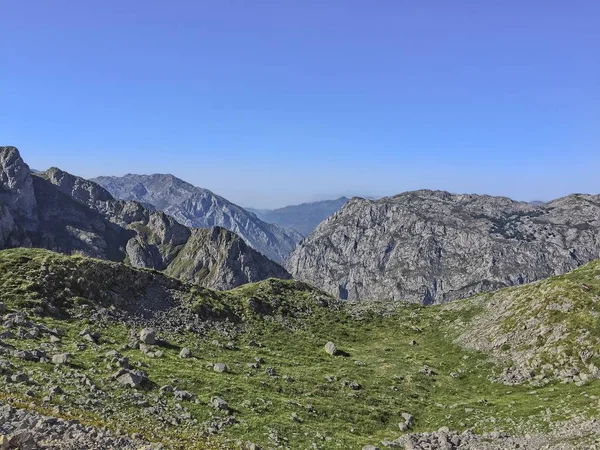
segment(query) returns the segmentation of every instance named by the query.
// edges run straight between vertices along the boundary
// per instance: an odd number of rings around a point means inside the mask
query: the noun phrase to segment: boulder
[[[329,343],[328,341],[324,348],[326,352],[327,353],[332,356],[333,356],[337,353],[337,349],[335,344],[334,343],[330,341]]]
[[[414,416],[409,413],[403,413],[402,412],[401,417],[406,421],[404,422],[408,428],[411,428],[414,424]]]
[[[181,390],[175,390],[173,393],[174,397],[178,400],[189,401],[193,399],[193,394],[187,391]]]
[[[56,365],[64,365],[69,364],[71,358],[71,354],[67,353],[62,353],[54,355],[53,355],[52,359],[52,363]]]
[[[154,345],[156,341],[156,332],[154,329],[150,328],[145,328],[141,330],[140,335],[140,341],[145,344],[150,345]]]
[[[143,380],[143,379],[140,375],[130,371],[126,371],[126,372],[118,376],[117,380],[121,385],[128,386],[132,388],[136,388],[140,386]]]
[[[9,436],[8,443],[8,448],[15,448],[21,450],[37,450],[38,446],[35,440],[33,435],[30,431],[26,430],[19,430]]]
[[[224,411],[229,411],[229,408],[228,404],[223,398],[219,397],[212,397],[211,400],[211,405],[214,409]]]
[[[214,363],[213,369],[215,372],[222,373],[227,373],[228,371],[229,370],[227,365],[223,363],[216,363],[215,365]]]

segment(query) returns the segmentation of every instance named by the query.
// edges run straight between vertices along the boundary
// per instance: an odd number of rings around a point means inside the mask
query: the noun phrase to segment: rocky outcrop
[[[37,224],[36,207],[36,199],[34,193],[29,167],[23,162],[17,149],[9,146],[10,147],[0,147],[0,202],[8,207],[15,219],[19,219],[27,230],[34,230]]]
[[[576,194],[541,205],[534,205],[505,198],[480,195],[456,195],[445,192],[422,190],[374,201],[357,198],[351,200],[337,213],[321,224],[290,256],[287,266],[294,277],[307,281],[343,299],[360,300],[370,299],[405,300],[427,304],[445,302],[504,287],[526,283],[550,276],[564,273],[600,256],[600,196]]]
[[[150,210],[138,202],[117,200],[105,189],[93,182],[74,176],[56,168],[33,175],[14,147],[0,147],[0,171],[2,178],[0,185],[0,248],[21,247],[39,247],[67,254],[78,252],[98,258],[128,263],[135,267],[167,271],[183,249],[185,257],[192,259],[196,266],[181,269],[181,257],[177,264],[177,274],[186,280],[201,283],[210,274],[210,286],[225,289],[232,288],[249,281],[257,281],[271,277],[289,278],[289,274],[282,268],[248,246],[237,246],[238,252],[231,252],[232,247],[221,240],[205,240],[203,246],[198,246],[195,231],[179,223],[172,217],[160,211]],[[217,264],[213,255],[229,255]],[[194,249],[203,254],[191,256]],[[218,235],[222,231],[216,227],[215,231]],[[198,277],[197,273],[203,273],[205,277]]]
[[[508,384],[520,384],[526,381],[535,386],[542,386],[554,381],[583,385],[600,378],[600,368],[596,366],[600,352],[600,336],[593,330],[598,320],[597,304],[600,299],[600,260],[596,260],[563,275],[474,297],[464,301],[443,305],[444,310],[459,312],[461,318],[452,324],[458,336],[456,342],[462,346],[491,355],[497,360],[509,363],[495,380]]]
[[[296,231],[305,237],[312,233],[318,225],[320,223],[339,210],[349,199],[344,197],[332,200],[319,201],[288,206],[281,208],[270,210],[247,209],[261,219],[267,222],[276,224],[284,228]]]
[[[206,189],[196,187],[171,175],[156,174],[152,175],[139,175],[129,174],[122,177],[99,177],[92,180],[104,187],[117,199],[137,201],[168,214],[184,225],[191,227],[205,228],[219,226],[229,230],[240,236],[252,247],[271,259],[280,262],[290,253],[301,238],[296,232],[285,230],[276,225],[264,222],[251,213]]]
[[[239,236],[223,228],[214,227],[209,229],[194,229],[190,238],[167,269],[166,273],[174,277],[191,281],[215,289],[226,289],[230,286],[237,286],[247,283],[259,281],[271,277],[286,279],[292,278],[287,271],[276,263],[269,260],[257,252],[251,250]]]

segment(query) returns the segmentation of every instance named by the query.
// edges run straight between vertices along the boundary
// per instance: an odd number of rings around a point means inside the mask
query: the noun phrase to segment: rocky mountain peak
[[[64,193],[70,196],[81,203],[91,206],[99,202],[109,202],[115,199],[108,191],[96,183],[87,180],[70,174],[56,167],[53,167],[44,172],[35,174],[49,181],[60,189]]]
[[[35,213],[36,203],[31,172],[28,165],[23,161],[17,148],[10,146],[2,146],[0,149],[0,202],[7,206],[11,210],[14,215],[23,220],[23,224],[24,228],[30,230],[35,229],[37,222],[37,217]]]

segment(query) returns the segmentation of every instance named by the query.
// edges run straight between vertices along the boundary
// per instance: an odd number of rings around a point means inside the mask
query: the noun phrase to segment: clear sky
[[[0,0],[1,35],[0,40],[0,145],[15,145],[36,170],[54,166],[85,177],[134,173],[171,173],[222,195],[243,206],[270,207],[344,195],[381,196],[424,187],[459,192],[500,194],[523,200],[548,199],[573,192],[600,192],[600,0],[409,1],[401,0],[314,0],[114,1]]]

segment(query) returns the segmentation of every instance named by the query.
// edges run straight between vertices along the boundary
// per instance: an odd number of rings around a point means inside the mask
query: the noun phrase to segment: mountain
[[[284,228],[297,231],[304,237],[309,235],[317,226],[321,222],[339,210],[349,199],[344,197],[333,200],[318,201],[289,206],[272,210],[245,208],[264,221],[276,224]]]
[[[294,277],[307,281],[342,299],[372,299],[405,300],[427,304],[445,302],[508,286],[516,285],[563,273],[600,256],[600,196],[575,194],[540,205],[534,205],[505,198],[480,195],[457,195],[439,191],[421,190],[373,201],[357,198],[352,199],[338,212],[321,224],[290,256],[287,266]]]
[[[249,247],[235,234],[217,227],[201,230],[191,230],[164,213],[150,210],[137,202],[115,200],[108,191],[95,183],[69,174],[56,167],[33,175],[15,147],[0,147],[0,248],[19,247],[39,247],[67,254],[80,252],[93,257],[115,261],[125,261],[134,266],[170,272],[187,280],[220,289],[232,288],[241,284],[271,277],[289,278],[289,274],[280,266]]]
[[[301,281],[269,279],[227,291],[215,291],[186,283],[157,272],[77,255],[69,256],[40,249],[17,248],[0,251],[0,366],[2,390],[0,397],[0,440],[3,448],[62,450],[126,450],[287,449],[377,448],[474,450],[525,449],[593,449],[600,438],[597,419],[600,394],[598,307],[600,295],[600,263],[595,261],[566,275],[442,305],[428,306],[398,302],[341,302]]]
[[[92,180],[107,189],[116,199],[136,201],[168,214],[186,226],[200,228],[218,226],[228,229],[243,238],[249,245],[274,261],[281,262],[289,255],[301,238],[297,233],[284,230],[276,225],[264,222],[240,207],[206,189],[196,187],[171,175],[156,174],[152,175],[139,175],[129,174],[122,177],[99,177]]]

